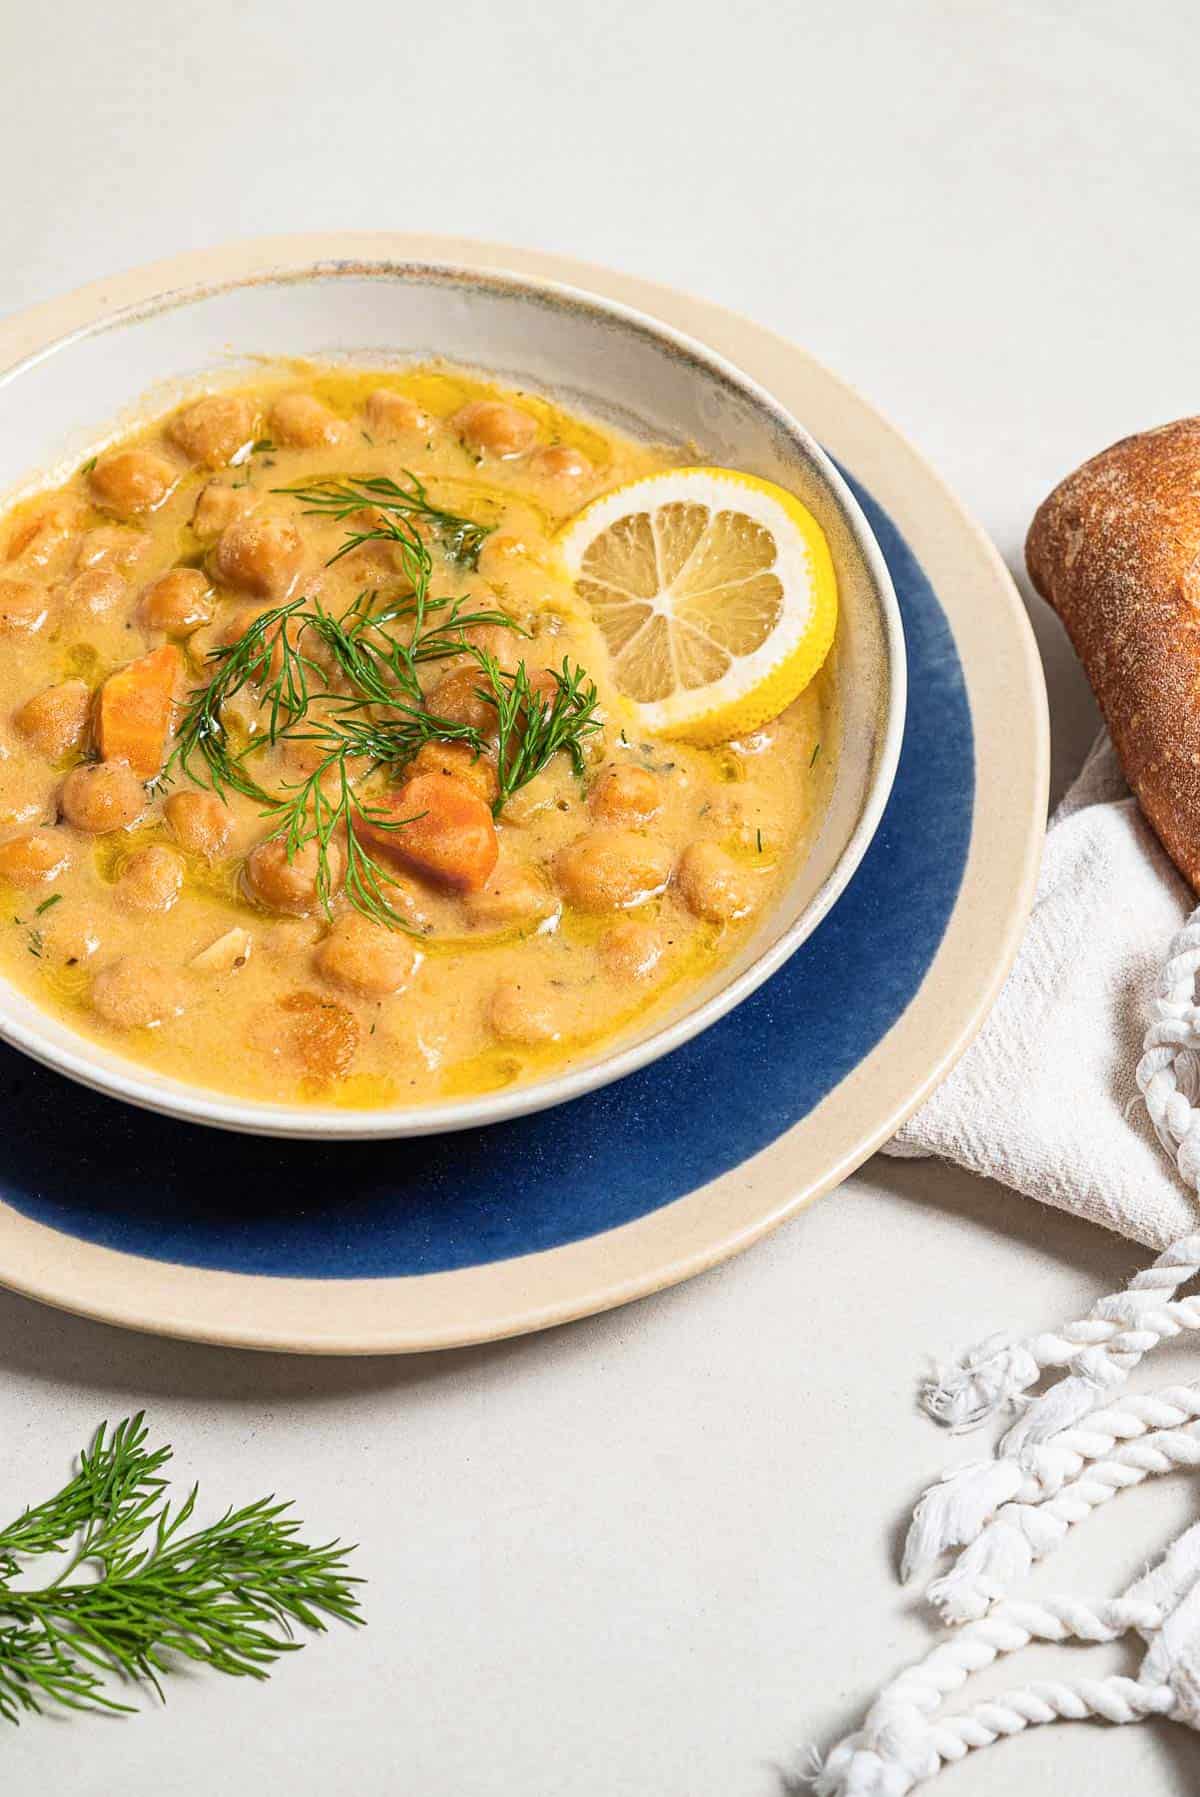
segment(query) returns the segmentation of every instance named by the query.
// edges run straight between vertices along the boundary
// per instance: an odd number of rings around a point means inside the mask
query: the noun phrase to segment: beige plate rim
[[[807,1116],[737,1169],[646,1216],[581,1242],[510,1260],[423,1276],[318,1280],[234,1274],[145,1259],[80,1241],[26,1218],[0,1200],[0,1284],[58,1307],[146,1332],[250,1348],[328,1354],[375,1354],[429,1350],[526,1333],[618,1305],[685,1279],[740,1251],[850,1174],[914,1110],[974,1038],[1012,963],[1032,900],[1044,831],[1050,753],[1047,705],[1040,661],[1020,596],[996,550],[918,453],[850,387],[784,338],[709,302],[565,257],[462,239],[393,233],[348,232],[258,239],[186,254],[101,281],[0,324],[0,362],[7,364],[106,315],[203,281],[256,278],[305,262],[346,266],[439,261],[571,285],[636,308],[715,349],[775,395],[888,509],[929,575],[950,620],[967,684],[976,751],[975,821],[962,886],[939,950],[909,1007],[871,1053]]]

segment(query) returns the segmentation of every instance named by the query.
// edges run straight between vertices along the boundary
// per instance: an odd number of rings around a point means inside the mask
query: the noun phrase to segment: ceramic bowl
[[[204,379],[233,379],[256,355],[337,358],[356,363],[443,358],[480,368],[636,434],[695,444],[704,460],[753,472],[794,491],[818,517],[829,539],[839,584],[841,611],[836,656],[842,730],[834,788],[820,833],[779,898],[737,956],[642,1029],[582,1055],[566,1072],[467,1100],[361,1112],[250,1101],[160,1075],[74,1033],[12,987],[0,981],[0,1037],[60,1072],[120,1099],[195,1122],[268,1135],[328,1138],[385,1138],[475,1127],[561,1103],[643,1066],[715,1022],[771,975],[809,935],[850,881],[880,821],[898,760],[905,711],[905,660],[901,621],[887,568],[862,512],[835,467],[802,426],[763,389],[716,353],[631,309],[568,287],[464,266],[377,260],[289,266],[250,278],[165,292],[150,303],[110,314],[97,304],[92,321],[0,372],[0,492],[7,498],[67,474],[109,435],[142,414],[167,407]]]

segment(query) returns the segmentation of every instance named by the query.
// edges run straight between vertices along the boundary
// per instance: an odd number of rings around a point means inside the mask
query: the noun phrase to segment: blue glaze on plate
[[[613,1085],[555,1109],[482,1130],[383,1143],[291,1143],[220,1133],[141,1112],[73,1084],[0,1046],[0,1091],[5,1092],[3,1198],[18,1211],[52,1228],[130,1254],[250,1274],[323,1278],[382,1277],[440,1272],[553,1248],[633,1221],[736,1166],[798,1121],[865,1057],[911,1001],[937,949],[957,895],[970,839],[974,783],[973,741],[967,695],[951,632],[929,581],[886,513],[852,481],[891,570],[904,622],[909,666],[909,712],[896,782],[883,821],[856,877],[828,918],[783,969],[725,1019],[669,1056]]]

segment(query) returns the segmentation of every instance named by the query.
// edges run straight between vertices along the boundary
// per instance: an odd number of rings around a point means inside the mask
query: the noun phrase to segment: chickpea
[[[244,878],[250,895],[270,910],[301,916],[313,914],[322,903],[317,883],[321,860],[317,842],[311,841],[299,849],[289,861],[286,843],[279,837],[262,842],[252,850],[245,863]],[[345,856],[339,843],[332,839],[326,847],[330,895],[338,889],[344,872]]]
[[[199,399],[176,415],[169,424],[167,434],[190,460],[214,468],[225,466],[254,440],[258,411],[247,397],[228,394],[218,394]]]
[[[164,845],[150,845],[131,856],[119,875],[114,888],[114,899],[122,909],[136,913],[163,914],[173,907],[181,891],[184,877],[184,866],[178,854]]]
[[[221,715],[224,725],[242,733],[247,737],[257,737],[269,724],[269,710],[257,686],[248,684],[224,701],[221,707]]]
[[[36,634],[46,622],[50,609],[46,590],[30,581],[0,575],[0,635]]]
[[[428,931],[433,927],[434,916],[431,894],[418,880],[398,873],[390,872],[386,881],[381,883],[380,892],[384,902],[414,929]]]
[[[249,516],[260,505],[259,496],[246,488],[236,488],[218,481],[211,481],[201,490],[191,521],[192,531],[201,539],[208,540],[220,536],[228,526]]]
[[[85,738],[91,704],[91,692],[83,680],[69,680],[32,696],[17,711],[14,718],[15,727],[31,746],[50,760],[57,760],[70,751],[79,748]]]
[[[606,969],[617,978],[624,980],[640,980],[648,978],[658,967],[666,947],[660,926],[630,917],[619,919],[606,933],[600,944],[600,954]]]
[[[717,844],[709,841],[691,843],[681,856],[678,871],[678,884],[686,905],[696,916],[715,922],[731,921],[747,915],[754,907],[756,899],[756,883],[754,877]]]
[[[130,827],[142,815],[147,805],[144,787],[127,763],[117,761],[103,762],[78,766],[69,773],[63,785],[60,804],[64,820],[73,827],[90,834],[102,834]]]
[[[103,943],[102,926],[96,914],[86,910],[76,910],[71,904],[56,906],[47,916],[43,925],[43,933],[51,958],[69,967],[86,963],[98,952]]]
[[[74,562],[75,570],[82,571],[93,568],[115,569],[123,572],[132,567],[147,554],[152,545],[150,537],[141,531],[122,525],[103,525],[89,530],[80,539]]]
[[[65,563],[76,531],[85,519],[87,507],[81,501],[69,495],[58,495],[21,518],[6,546],[4,560],[19,561],[24,568],[52,573]]]
[[[365,409],[369,426],[374,433],[381,436],[428,438],[434,427],[431,417],[414,402],[401,394],[386,388],[380,388],[369,394]]]
[[[500,983],[492,993],[488,1008],[488,1019],[493,1032],[501,1041],[530,1046],[558,1041],[564,1033],[564,1007],[561,995],[552,991],[540,981],[507,980]]]
[[[111,617],[126,604],[128,593],[127,583],[120,573],[112,566],[96,566],[77,573],[62,589],[62,602],[70,611],[99,619]]]
[[[181,1016],[185,1008],[186,988],[180,976],[158,962],[131,955],[123,957],[100,971],[93,983],[90,1000],[92,1007],[103,1020],[118,1029],[156,1028],[169,1019]]]
[[[517,630],[498,624],[482,624],[465,627],[461,633],[463,641],[490,654],[503,671],[514,672],[522,659],[526,640]],[[478,663],[472,658],[471,662],[462,664],[474,669],[478,678]]]
[[[591,815],[601,822],[636,828],[649,823],[661,809],[663,794],[660,779],[648,769],[632,765],[610,765],[602,770],[588,794],[588,804]]]
[[[524,454],[534,445],[538,432],[537,422],[529,413],[500,401],[478,400],[465,405],[454,416],[452,423],[466,447],[504,459]]]
[[[529,686],[532,695],[547,705],[552,705],[559,695],[560,689],[559,679],[552,669],[542,668],[528,674]]]
[[[286,772],[288,783],[294,785],[316,773],[329,760],[329,749],[327,741],[297,739],[284,739],[278,746],[277,752]],[[322,789],[332,796],[340,791],[342,769],[351,785],[364,778],[373,766],[368,758],[348,756],[338,765],[327,766],[320,782]],[[308,714],[310,723],[317,724],[321,713],[313,706]],[[273,651],[272,670],[275,666],[275,655]]]
[[[68,868],[71,857],[69,844],[63,833],[55,829],[42,829],[11,838],[0,844],[0,878],[21,890],[29,891],[57,880]]]
[[[210,622],[213,616],[213,592],[205,576],[199,569],[178,567],[161,574],[143,590],[139,607],[139,615],[146,628],[181,638]]]
[[[98,505],[121,516],[134,516],[155,510],[168,498],[178,481],[179,471],[173,463],[153,451],[133,448],[109,452],[97,460],[89,475],[91,489]]]
[[[574,796],[572,788],[564,782],[561,770],[552,765],[535,776],[508,799],[500,813],[503,823],[519,827],[527,827],[552,807],[565,811],[573,808]]]
[[[177,842],[187,852],[211,860],[217,859],[228,846],[232,829],[232,816],[225,802],[213,792],[184,790],[172,794],[167,798],[164,809],[166,821]]]
[[[565,897],[579,909],[590,912],[631,909],[664,891],[671,875],[672,857],[670,849],[662,840],[629,830],[607,827],[593,829],[563,847],[556,856],[555,868],[558,884]]]
[[[300,448],[332,447],[344,441],[347,433],[346,426],[329,408],[312,395],[297,392],[286,394],[277,399],[271,409],[270,422],[273,435],[283,445]]]
[[[267,1014],[257,1021],[254,1031],[255,1045],[262,1051],[293,1066],[310,1079],[323,1084],[346,1073],[354,1059],[359,1043],[359,1026],[353,1014],[345,1007],[316,992],[300,990],[277,1001]]]
[[[226,583],[265,598],[280,602],[287,599],[299,575],[303,552],[301,537],[294,524],[286,518],[270,515],[253,515],[233,522],[220,535],[213,557],[214,568],[219,578]]]
[[[553,444],[538,448],[531,454],[528,465],[530,473],[561,489],[570,490],[593,478],[596,470],[590,460],[576,448],[561,444]]]
[[[257,619],[273,611],[275,606],[256,604],[235,604],[226,608],[217,618],[211,631],[205,630],[203,647],[205,655],[213,648],[231,646],[244,636]]]
[[[486,755],[475,755],[468,743],[436,742],[426,743],[418,752],[409,769],[410,774],[441,773],[455,778],[475,791],[490,805],[496,798],[499,790],[496,766]]]
[[[525,541],[519,536],[508,533],[491,533],[485,538],[479,554],[478,567],[480,574],[489,582],[506,578],[521,561],[528,558],[530,551]]]
[[[426,708],[433,715],[459,724],[468,725],[486,734],[495,730],[497,722],[496,708],[490,698],[485,696],[484,678],[478,666],[468,666],[443,676],[426,695]]]
[[[319,971],[330,982],[360,996],[371,998],[383,998],[400,992],[409,984],[419,963],[419,957],[409,937],[400,931],[374,922],[357,911],[349,911],[337,918],[317,949],[316,960]]]
[[[528,864],[499,862],[483,887],[464,895],[463,906],[470,921],[478,927],[493,930],[541,922],[555,915],[560,907],[544,876],[539,869]]]

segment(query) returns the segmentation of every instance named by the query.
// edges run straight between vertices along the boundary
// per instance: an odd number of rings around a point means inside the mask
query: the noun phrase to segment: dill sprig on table
[[[214,1524],[191,1529],[198,1489],[172,1507],[162,1470],[171,1457],[170,1447],[149,1448],[142,1413],[110,1429],[104,1424],[80,1457],[78,1473],[59,1492],[0,1531],[0,1717],[12,1723],[49,1706],[130,1714],[131,1707],[111,1695],[111,1679],[146,1683],[161,1697],[161,1680],[182,1658],[230,1675],[264,1679],[275,1660],[303,1645],[292,1637],[295,1626],[322,1633],[330,1616],[351,1624],[363,1621],[355,1588],[362,1582],[345,1571],[350,1548],[335,1541],[313,1548],[299,1538],[300,1523],[286,1515],[291,1506],[268,1498],[226,1513]],[[41,1587],[12,1586],[29,1559],[47,1555],[68,1556],[51,1581]]]
[[[392,831],[411,821],[369,797],[371,775],[401,770],[430,742],[458,743],[480,756],[494,746],[480,729],[429,711],[419,677],[422,665],[456,656],[472,658],[479,670],[479,695],[496,710],[497,812],[561,750],[579,775],[584,771],[583,743],[599,727],[597,690],[581,669],[564,660],[551,694],[533,685],[523,660],[511,674],[465,632],[488,625],[527,634],[509,614],[457,597],[431,597],[432,557],[417,518],[438,537],[451,560],[473,568],[489,528],[433,506],[422,483],[410,473],[407,488],[384,476],[348,477],[281,489],[312,511],[352,524],[345,543],[329,559],[330,565],[367,541],[384,540],[399,545],[404,590],[392,597],[364,589],[338,617],[304,596],[260,614],[234,643],[212,651],[212,677],[190,693],[162,779],[169,782],[179,773],[224,795],[230,789],[259,802],[291,859],[309,844],[317,845],[317,896],[328,913],[334,896],[332,843],[341,842],[346,860],[345,891],[353,906],[378,922],[411,931],[414,926],[387,900],[388,873],[364,847],[354,824]],[[249,765],[255,755],[279,742],[315,744],[314,767],[303,779],[274,794],[264,788]],[[256,688],[266,719],[263,733],[238,746],[224,718],[224,708],[247,684]],[[356,523],[367,506],[376,514]]]

